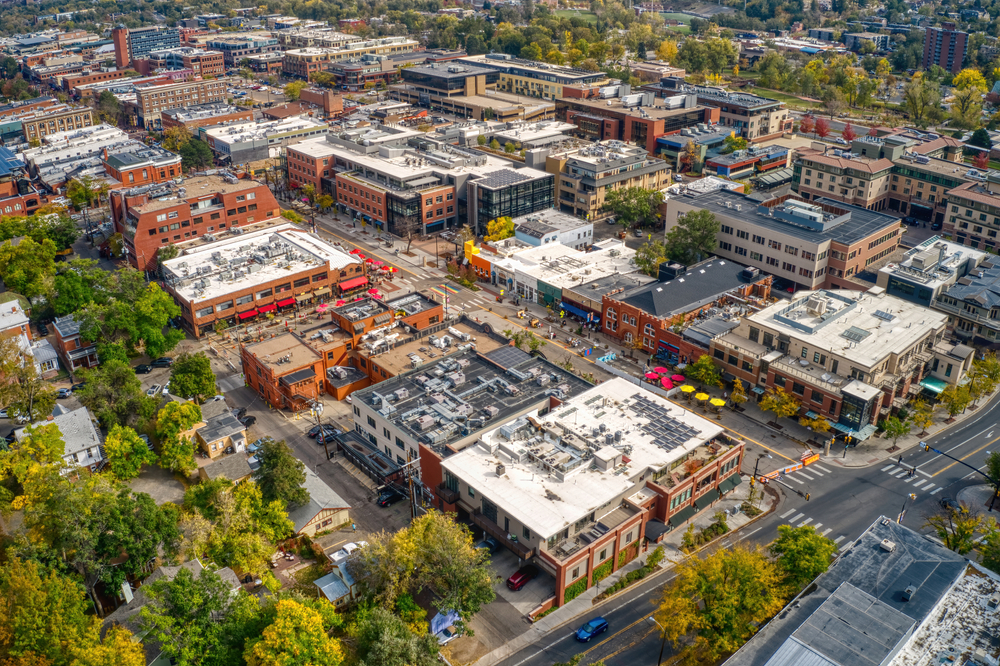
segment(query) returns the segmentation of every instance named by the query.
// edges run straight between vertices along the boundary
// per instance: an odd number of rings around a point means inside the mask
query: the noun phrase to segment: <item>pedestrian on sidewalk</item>
[[[355,532],[356,532],[356,524],[352,522],[352,531]]]
[[[897,464],[901,465],[902,464],[902,460],[903,456],[901,454],[898,459]]]

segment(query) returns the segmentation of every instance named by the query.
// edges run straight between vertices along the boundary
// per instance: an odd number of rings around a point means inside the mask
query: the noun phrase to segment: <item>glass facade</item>
[[[489,221],[499,217],[508,216],[514,218],[554,207],[554,176],[545,177],[496,189],[477,188],[477,220],[480,230],[485,230]]]
[[[415,192],[408,193],[388,192],[386,199],[387,232],[403,237],[410,233],[416,233],[422,231],[422,222],[420,212],[420,194]]]

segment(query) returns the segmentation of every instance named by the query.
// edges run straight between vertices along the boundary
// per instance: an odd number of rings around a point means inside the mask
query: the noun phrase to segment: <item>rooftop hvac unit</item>
[[[505,467],[502,463],[498,463],[495,468],[497,476],[500,477],[504,475],[505,473]]]
[[[883,539],[880,544],[880,547],[883,551],[891,553],[895,551],[896,545],[894,542],[888,539]]]

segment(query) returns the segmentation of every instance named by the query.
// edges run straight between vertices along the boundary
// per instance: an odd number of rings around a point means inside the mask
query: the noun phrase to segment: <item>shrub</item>
[[[651,569],[655,569],[663,559],[664,555],[664,551],[662,546],[657,546],[657,548],[647,557],[646,566]]]
[[[611,574],[612,568],[612,562],[609,560],[595,568],[593,573],[594,582],[602,580]]]
[[[570,585],[566,588],[565,597],[565,601],[567,603],[578,596],[585,591],[587,582],[586,577],[583,577]]]

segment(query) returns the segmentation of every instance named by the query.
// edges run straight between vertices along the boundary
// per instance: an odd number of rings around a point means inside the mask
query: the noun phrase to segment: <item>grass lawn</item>
[[[1000,170],[1000,162],[992,160],[988,161],[988,169]],[[965,157],[964,162],[968,164],[973,164],[973,157]]]
[[[590,23],[595,23],[598,17],[592,12],[588,11],[566,10],[558,10],[552,13],[558,17],[572,18],[576,17]]]
[[[672,12],[660,12],[660,15],[665,19],[672,19],[680,21],[686,24],[690,24],[691,19],[696,17],[687,14]]]
[[[687,35],[691,33],[690,27],[686,25],[682,25],[680,26],[669,26],[666,28],[670,31],[676,32]]]
[[[822,107],[822,104],[817,102],[809,102],[802,100],[797,97],[768,89],[758,88],[749,88],[743,89],[749,93],[784,102],[790,106],[806,109],[818,109]]]

